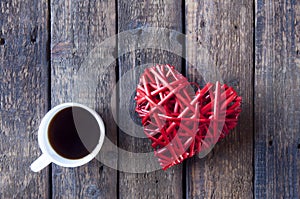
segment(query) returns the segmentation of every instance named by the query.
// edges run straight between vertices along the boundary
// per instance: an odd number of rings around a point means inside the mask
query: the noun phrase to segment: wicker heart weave
[[[220,85],[217,81],[216,85],[209,83],[202,89],[195,92],[189,81],[172,66],[166,65],[158,65],[154,67],[147,68],[141,76],[136,95],[136,111],[141,118],[145,133],[152,142],[152,146],[155,150],[155,154],[164,170],[174,165],[182,162],[183,160],[211,147],[221,138],[224,138],[237,124],[238,118],[240,111],[241,99],[234,90],[226,85]]]

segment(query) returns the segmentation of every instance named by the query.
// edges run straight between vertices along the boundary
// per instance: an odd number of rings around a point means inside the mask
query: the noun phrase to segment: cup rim
[[[97,156],[97,155],[102,147],[104,141],[105,133],[105,128],[103,120],[97,112],[90,108],[85,105],[74,102],[67,102],[58,105],[54,107],[49,111],[46,114],[43,118],[39,127],[38,134],[38,140],[39,146],[42,151],[42,153],[46,155],[51,161],[52,162],[60,166],[67,167],[75,167],[83,165],[87,163]],[[100,130],[100,134],[98,143],[91,153],[81,158],[77,159],[69,159],[62,156],[55,151],[51,145],[48,138],[48,129],[50,122],[57,113],[62,110],[69,107],[79,107],[84,109],[88,111],[96,120],[99,126]]]

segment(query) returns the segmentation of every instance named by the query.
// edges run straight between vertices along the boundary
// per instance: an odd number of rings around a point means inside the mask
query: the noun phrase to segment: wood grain
[[[268,1],[256,0],[255,11],[256,16],[255,19],[255,85],[255,179],[254,184],[255,190],[255,197],[260,198],[299,198],[300,196],[300,126],[300,104],[299,100],[300,94],[300,58],[299,54],[300,44],[300,2],[291,0],[285,1]]]
[[[29,3],[25,1],[12,0],[12,1],[0,1],[0,88],[0,135],[1,139],[0,144],[0,198],[46,198],[49,196],[48,169],[45,169],[38,173],[34,173],[30,170],[29,166],[41,153],[38,146],[37,137],[37,133],[40,120],[46,112],[48,107],[48,97],[47,93],[48,71],[47,46],[48,42],[48,1],[44,1],[34,0]]]
[[[238,1],[207,0],[201,1],[186,0],[183,6],[180,1],[168,0],[135,1],[131,0],[106,1],[84,0],[65,1],[50,0],[51,14],[47,0],[29,2],[13,0],[9,1],[0,1],[0,138],[0,198],[153,198],[300,198],[300,92],[300,3],[296,0],[248,0]],[[117,161],[118,155],[117,143],[122,150],[135,153],[142,152],[147,153],[153,150],[148,139],[135,137],[122,129],[118,132],[110,107],[111,100],[117,100],[119,105],[128,104],[119,109],[118,117],[124,117],[124,112],[128,110],[132,120],[138,125],[139,121],[133,110],[135,100],[131,99],[129,104],[123,96],[132,82],[137,83],[144,64],[157,64],[174,64],[178,70],[186,71],[187,77],[203,86],[206,78],[212,79],[211,75],[224,80],[228,85],[233,86],[243,98],[242,112],[237,128],[224,140],[217,144],[210,154],[202,160],[196,157],[165,171],[160,170],[141,173],[119,172],[115,169],[125,165]],[[37,132],[40,121],[50,105],[48,87],[51,86],[51,106],[70,101],[83,103],[95,109],[105,120],[107,137],[105,143],[111,141],[112,145],[104,145],[100,158],[106,157],[110,167],[102,161],[94,160],[82,167],[71,169],[52,165],[52,177],[47,168],[38,173],[32,173],[28,167],[41,154],[37,140]],[[186,68],[182,69],[182,57],[160,49],[136,49],[136,43],[132,43],[126,47],[131,53],[119,54],[124,46],[117,38],[110,38],[109,45],[113,49],[97,50],[101,42],[119,32],[130,30],[139,38],[143,38],[146,27],[162,27],[186,33],[188,38],[194,41],[192,45],[182,43],[186,48]],[[118,86],[118,97],[112,91],[116,82],[132,69],[135,69],[130,82]],[[107,56],[119,56],[118,63],[112,62],[107,65],[96,62],[98,56]],[[204,62],[212,66],[205,69],[196,68]],[[127,124],[134,134],[138,127]],[[207,50],[204,56],[197,48]],[[255,33],[255,48],[253,48],[253,33]],[[49,51],[49,34],[51,34],[51,46]],[[51,74],[48,67],[51,57]],[[138,164],[138,161],[132,161],[130,165]],[[125,157],[119,157],[120,162],[124,161]],[[50,74],[52,85],[48,84]]]
[[[205,79],[221,79],[230,86],[234,87],[238,93],[243,98],[242,113],[241,113],[238,126],[224,140],[217,144],[211,152],[203,160],[196,157],[188,161],[187,166],[187,198],[253,198],[253,187],[252,183],[253,177],[253,76],[253,1],[241,1],[237,0],[231,1],[214,0],[198,1],[187,0],[185,3],[185,23],[187,38],[194,42],[187,43],[187,72],[189,79],[197,82],[203,86]],[[208,68],[201,69],[202,63],[209,64]],[[206,49],[205,53],[198,49]],[[197,63],[193,67],[192,63]]]
[[[102,56],[101,52],[98,48],[102,41],[115,34],[115,5],[114,1],[103,1],[83,0],[67,1],[51,0],[51,103],[52,107],[60,103],[70,101],[82,103],[96,110],[102,117],[106,126],[106,136],[114,142],[116,142],[117,138],[116,126],[112,117],[109,105],[110,105],[111,91],[116,82],[115,75],[115,63],[105,66],[97,63],[97,59]],[[86,165],[76,168],[64,168],[53,165],[52,183],[53,189],[53,198],[117,198],[117,171],[95,159]],[[104,147],[107,153],[117,156],[117,152],[112,148]],[[115,168],[117,168],[117,161],[113,162]],[[111,44],[115,49],[115,40]]]
[[[162,27],[182,32],[181,7],[181,1],[168,0],[164,1],[160,0],[156,1],[152,0],[148,1],[118,0],[118,32],[136,29],[134,34],[137,34],[137,40],[125,46],[119,39],[118,47],[118,52],[122,51],[121,46],[127,48],[130,52],[123,55],[118,53],[119,73],[120,79],[125,77],[126,72],[134,70],[130,77],[130,82],[120,84],[119,89],[119,104],[121,105],[119,111],[119,117],[124,117],[124,112],[129,110],[132,116],[131,120],[135,120],[137,125],[139,124],[137,116],[134,113],[134,102],[133,98],[130,100],[124,97],[125,93],[130,92],[133,97],[135,94],[134,89],[130,89],[130,84],[137,85],[140,75],[143,71],[142,66],[149,63],[148,67],[155,64],[170,64],[176,66],[177,70],[181,70],[181,57],[166,51],[159,49],[137,49],[139,41],[146,34],[145,28],[154,27]],[[145,173],[124,172],[120,172],[119,177],[119,198],[182,198],[182,166],[178,165],[165,171],[160,170],[154,171],[145,169]],[[143,130],[133,126],[126,127],[127,131],[121,130],[119,134],[119,147],[123,150],[135,153],[149,153],[153,156],[153,150],[150,145],[152,143],[146,138],[136,137],[130,134],[138,132],[143,134]],[[141,166],[138,159],[133,159],[130,165],[135,169]],[[119,166],[122,167],[122,163],[127,157],[131,159],[133,156],[124,157],[120,154],[119,161]],[[149,159],[149,166],[153,163]],[[171,43],[169,43],[166,48],[170,47]],[[146,38],[143,42],[149,42]]]

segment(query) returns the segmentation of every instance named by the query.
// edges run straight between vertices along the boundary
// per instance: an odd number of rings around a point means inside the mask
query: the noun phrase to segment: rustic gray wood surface
[[[181,2],[175,0],[159,1],[148,1],[140,2],[138,1],[118,0],[118,32],[134,29],[141,29],[135,33],[139,35],[136,43],[148,32],[143,32],[143,28],[152,27],[162,27],[171,29],[182,32]],[[182,198],[182,166],[178,165],[165,171],[160,170],[152,172],[145,169],[146,173],[138,173],[120,172],[119,177],[119,198]],[[141,49],[135,50],[138,46],[137,44],[123,44],[120,39],[118,47],[128,46],[130,53],[120,54],[118,59],[119,69],[119,75],[121,79],[125,73],[131,70],[136,70],[131,76],[132,81],[120,84],[119,91],[120,106],[119,114],[121,118],[126,109],[123,105],[127,102],[123,95],[127,93],[133,81],[136,85],[139,81],[139,77],[143,69],[142,70],[144,64],[156,65],[154,64],[170,64],[176,66],[179,71],[181,70],[181,57],[173,54],[169,52],[158,49]],[[151,142],[146,138],[141,138],[128,135],[128,133],[137,131],[135,125],[131,129],[126,128],[127,132],[121,130],[119,136],[119,148],[136,153],[145,152],[143,153],[152,152]],[[137,169],[141,165],[133,163],[131,165]],[[121,163],[125,157],[120,156],[119,159]],[[131,90],[133,96],[136,93]],[[169,46],[164,46],[167,48],[171,45],[169,41]],[[122,50],[118,48],[118,52]]]
[[[73,101],[81,103],[93,108],[102,116],[106,126],[106,133],[108,137],[116,141],[117,131],[110,112],[108,103],[110,99],[108,94],[115,84],[115,65],[111,65],[103,74],[96,69],[101,66],[91,64],[87,61],[89,54],[93,53],[98,43],[115,34],[115,3],[112,1],[87,1],[83,0],[69,1],[63,1],[53,0],[51,3],[51,105],[52,107],[60,103]],[[68,169],[53,165],[52,170],[52,193],[54,198],[117,198],[117,171],[100,163],[101,162],[95,159],[86,165],[72,169]],[[117,150],[110,153],[117,154]]]
[[[65,1],[52,0],[48,1],[10,1],[2,0],[0,4],[0,180],[0,198],[177,198],[300,198],[300,37],[300,3],[295,0],[258,0],[230,1],[226,0],[182,1],[168,0],[134,1],[130,0],[102,1],[83,0]],[[130,85],[125,83],[117,85],[117,93],[113,92],[117,83],[132,69],[137,70],[130,78],[136,83],[144,65],[157,63],[173,65],[190,79],[203,86],[205,81],[218,73],[209,74],[215,65],[221,79],[229,85],[234,87],[243,98],[242,112],[237,128],[214,148],[208,156],[202,159],[196,157],[165,171],[150,171],[136,174],[117,169],[123,168],[126,157],[122,157],[120,150],[129,151],[135,153],[152,151],[150,140],[129,135],[137,132],[139,121],[133,110],[134,100],[126,101],[125,94]],[[63,168],[53,164],[38,173],[30,172],[29,165],[41,154],[37,140],[37,131],[41,119],[48,109],[60,103],[73,101],[85,104],[93,108],[102,116],[106,126],[107,139],[99,157],[86,165],[76,168]],[[136,49],[137,41],[124,46],[122,38],[113,36],[124,31],[129,31],[138,38],[143,38],[145,28],[162,27],[186,34],[188,40],[184,40],[181,36],[175,38],[182,47],[182,56],[159,49]],[[119,118],[124,116],[124,111],[128,111],[137,126],[129,126],[130,133],[118,127],[118,121],[113,116],[110,102],[117,104]],[[211,68],[196,69],[203,63],[207,63]],[[170,43],[165,48],[172,47],[173,38],[170,34]],[[100,60],[104,57],[110,60],[109,64]],[[132,160],[131,165],[137,164],[138,160]],[[105,42],[106,47],[98,47]],[[130,52],[123,54],[124,48]],[[205,55],[200,49],[205,49]]]
[[[0,1],[0,108],[0,198],[45,198],[49,197],[49,181],[48,168],[39,173],[32,173],[29,168],[30,164],[40,155],[37,139],[37,130],[41,119],[48,109],[48,38],[48,1],[41,1],[37,0],[30,3],[22,1],[14,0],[12,1]]]
[[[242,107],[243,111],[240,117],[238,126],[226,138],[216,145],[209,155],[202,159],[196,157],[189,161],[187,165],[187,193],[190,198],[253,198],[253,160],[253,70],[253,13],[251,1],[208,1],[197,2],[191,1],[186,1],[186,31],[187,37],[197,41],[196,46],[201,49],[207,48],[206,60],[199,60],[199,55],[194,48],[187,46],[187,57],[189,62],[193,61],[200,66],[203,62],[208,64],[212,70],[217,69],[222,80],[230,86],[234,87],[239,94],[243,99]],[[189,76],[193,78],[199,79],[194,69],[187,64],[187,71]],[[208,71],[198,71],[203,78],[213,78],[209,76]]]
[[[210,71],[215,66],[218,71],[221,79],[227,84],[235,88],[243,100],[242,108],[243,112],[241,113],[238,126],[226,138],[216,145],[209,155],[202,159],[197,157],[190,160],[187,165],[187,194],[188,198],[252,198],[253,196],[253,132],[253,92],[253,57],[253,3],[250,1],[209,1],[211,0],[197,2],[187,0],[185,6],[186,15],[185,19],[186,33],[187,37],[195,41],[195,46],[200,49],[207,48],[204,51],[207,60],[199,59],[199,54],[203,55],[202,51],[197,50],[190,45],[187,45],[187,61],[198,64],[194,66],[187,65],[187,70],[188,76],[201,84],[211,79],[214,79],[208,70],[196,69],[204,63],[210,66]],[[217,73],[213,70],[213,74]]]
[[[277,1],[274,3],[257,0],[255,8],[256,19],[255,24],[255,99],[255,142],[254,161],[255,165],[254,192],[256,198],[300,198],[300,193],[300,104],[299,100],[300,94],[300,64],[299,60],[300,38],[300,1]]]

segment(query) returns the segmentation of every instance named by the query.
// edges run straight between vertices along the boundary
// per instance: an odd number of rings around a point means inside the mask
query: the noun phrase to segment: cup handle
[[[50,158],[48,156],[44,154],[43,154],[31,164],[30,167],[33,172],[37,172],[41,170],[50,164],[51,162]]]

